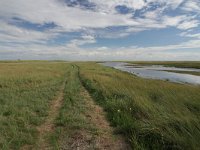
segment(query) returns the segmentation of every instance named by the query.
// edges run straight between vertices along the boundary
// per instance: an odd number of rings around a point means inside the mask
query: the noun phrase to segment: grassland
[[[0,140],[0,149],[24,149],[22,150],[31,149],[100,149],[111,148],[118,149],[121,145],[121,149],[128,149],[129,146],[126,143],[120,136],[113,134],[113,130],[109,125],[105,117],[103,110],[97,105],[94,102],[85,88],[83,87],[79,78],[78,67],[72,64],[62,62],[27,61],[23,62],[1,62],[0,65]]]
[[[133,149],[198,149],[200,136],[200,87],[196,86],[171,83],[164,81],[147,79],[143,79],[121,71],[91,62],[86,63],[46,62],[27,62],[0,62],[0,149],[27,149],[37,147],[41,135],[38,128],[44,125],[52,115],[52,102],[56,101],[63,83],[64,85],[62,101],[53,116],[51,123],[52,130],[46,130],[45,137],[51,149],[75,149],[79,148],[88,149],[103,149],[108,148],[119,149],[118,143],[124,146],[122,149],[128,149],[120,135],[119,139],[117,135],[122,133]],[[105,114],[113,128],[109,127],[109,124],[104,117]]]
[[[18,149],[24,145],[32,145],[36,143],[38,138],[38,133],[36,127],[40,125],[44,120],[48,113],[49,103],[53,98],[64,80],[65,75],[67,66],[60,63],[43,63],[39,62],[31,63],[2,63],[1,61],[0,66],[0,149]]]

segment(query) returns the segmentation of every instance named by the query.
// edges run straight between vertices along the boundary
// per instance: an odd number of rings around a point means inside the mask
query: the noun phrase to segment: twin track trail
[[[105,113],[101,107],[97,105],[91,97],[87,90],[81,85],[80,90],[80,97],[82,101],[84,101],[85,112],[82,114],[87,122],[96,129],[98,134],[95,134],[88,130],[82,129],[81,129],[77,131],[70,137],[70,141],[67,141],[64,147],[59,145],[59,149],[74,150],[90,150],[94,149],[105,150],[126,150],[130,149],[130,147],[125,141],[124,137],[117,135],[114,134],[114,130],[109,124],[105,117]],[[56,98],[50,102],[50,107],[48,115],[44,123],[38,127],[37,126],[38,133],[39,131],[38,141],[35,147],[24,146],[22,149],[29,149],[46,150],[53,149],[50,144],[47,137],[52,133],[54,132],[56,127],[54,123],[54,121],[58,115],[63,103],[64,99],[64,94],[66,82],[65,80],[63,84],[60,89]]]

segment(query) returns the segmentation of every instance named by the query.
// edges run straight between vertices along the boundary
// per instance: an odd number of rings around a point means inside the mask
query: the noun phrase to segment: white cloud
[[[111,1],[105,0],[91,0],[91,2],[96,3],[99,8],[99,11],[95,11],[91,12],[90,10],[85,10],[75,7],[68,7],[56,0],[16,0],[1,0],[0,5],[0,16],[4,18],[10,18],[17,17],[28,21],[33,23],[42,24],[52,22],[59,26],[67,31],[74,30],[78,30],[86,28],[103,28],[111,26],[132,26],[136,27],[138,26],[142,27],[147,20],[143,19],[142,20],[132,19],[132,14],[123,15],[112,12],[117,5],[124,5],[131,8],[135,9],[135,10],[143,8],[149,4],[147,3],[153,2],[166,3],[166,5],[175,6],[179,5],[183,0],[168,0],[167,2],[162,0],[150,0],[146,2],[143,0],[115,0]],[[179,16],[173,18],[165,17],[165,21],[172,25],[177,25],[176,21]],[[156,19],[155,13],[152,12],[147,12],[146,15],[147,19],[151,19],[149,24]],[[102,13],[104,10],[110,13]],[[156,13],[163,13],[157,11]],[[145,22],[139,22],[143,20]],[[157,23],[161,24],[160,22]]]
[[[63,5],[60,1],[56,0],[16,0],[0,0],[0,17],[5,19],[3,21],[8,20],[14,17],[20,18],[29,22],[44,25],[42,24],[54,22],[57,26],[57,29],[53,29],[54,32],[71,31],[78,31],[91,28],[95,29],[98,28],[102,28],[114,26],[129,26],[131,32],[134,29],[135,32],[149,29],[160,28],[164,28],[168,26],[172,26],[177,27],[180,22],[182,22],[189,17],[184,15],[174,17],[166,16],[162,14],[165,8],[161,7],[161,8],[154,11],[148,11],[144,13],[145,18],[132,18],[131,14],[124,15],[116,13],[114,8],[118,5],[124,5],[131,8],[136,9],[140,9],[146,7],[149,3],[154,2],[164,4],[168,7],[178,7],[184,0],[167,0],[169,1],[161,0],[147,0],[146,2],[143,0],[115,0],[111,1],[103,0],[89,0],[97,5],[97,11],[84,10],[77,7],[70,7]],[[186,28],[186,24],[185,22],[177,28]],[[128,35],[127,31],[126,33],[120,33],[119,36],[124,36]]]
[[[200,4],[198,0],[188,0],[184,5],[182,8],[183,10],[191,12],[195,12],[200,13]]]
[[[95,3],[97,6],[98,11],[103,11],[105,13],[109,13],[113,12],[114,14],[115,10],[115,7],[120,5],[121,6],[125,6],[129,8],[131,8],[135,10],[141,9],[147,5],[147,3],[143,0],[88,0],[91,2]]]
[[[33,23],[43,24],[51,22],[53,22],[57,25],[67,30],[71,30],[76,29],[76,30],[84,28],[103,28],[109,26],[133,25],[138,24],[134,20],[130,19],[131,15],[109,14],[105,14],[98,12],[92,12],[92,13],[88,10],[83,10],[79,8],[75,7],[67,7],[66,5],[62,5],[59,1],[53,0],[17,0],[19,1],[13,0],[1,0],[0,5],[0,16],[3,17],[11,18],[16,17],[26,20]]]
[[[75,39],[70,41],[66,46],[68,48],[75,49],[82,45],[89,44],[97,42],[96,41],[94,37],[89,35],[85,35],[80,38],[82,39]]]
[[[155,2],[157,2],[159,4],[165,5],[165,8],[168,8],[175,9],[181,5],[185,0],[147,0],[148,3]]]
[[[190,40],[190,41],[172,45],[161,46],[143,47],[136,46],[124,47],[119,47],[114,49],[107,47],[96,47],[87,49],[85,48],[80,48],[77,44],[82,41],[78,39],[73,47],[69,45],[59,46],[54,46],[50,47],[46,45],[36,44],[31,44],[27,46],[22,45],[3,46],[2,44],[0,47],[0,59],[5,59],[10,56],[11,52],[15,59],[19,58],[20,59],[26,58],[31,59],[54,59],[77,60],[118,60],[122,59],[127,60],[157,60],[165,58],[167,60],[179,60],[177,59],[184,60],[199,60],[200,58],[199,51],[194,52],[190,52],[190,50],[200,48],[200,40]],[[83,41],[87,39],[92,41],[92,37],[83,38],[82,39]],[[187,49],[186,53],[180,50],[180,49]],[[71,43],[75,43],[72,40]],[[15,48],[13,50],[12,46]],[[23,55],[21,55],[22,53],[23,51]]]
[[[29,30],[22,28],[17,27],[13,25],[8,24],[3,22],[0,22],[0,42],[18,42],[22,43],[29,42],[35,42],[44,43],[47,39],[55,37],[57,35],[56,33],[48,32],[43,32],[31,30]]]
[[[102,11],[103,9],[103,12],[108,13],[112,12],[113,13],[115,12],[114,9],[117,6],[122,5],[120,6],[125,6],[132,9],[137,10],[147,7],[149,4],[153,2],[161,5],[165,5],[165,8],[170,8],[175,9],[179,6],[185,1],[183,0],[89,0],[89,1],[94,3],[97,4],[97,7],[99,11]]]
[[[188,32],[184,32],[180,34],[180,36],[193,38],[200,39],[200,33],[193,33],[193,34]]]
[[[189,21],[185,21],[180,24],[179,24],[177,28],[180,29],[184,30],[193,28],[198,27],[199,23],[197,20],[187,20]]]
[[[150,56],[154,57],[158,55],[163,57],[164,53],[171,56],[171,53],[167,50],[188,49],[200,48],[199,34],[189,34],[181,35],[195,39],[183,43],[172,45],[148,47],[140,47],[134,46],[129,47],[125,46],[114,50],[103,45],[92,48],[81,48],[83,45],[96,43],[96,37],[107,38],[122,38],[130,34],[146,30],[161,29],[169,27],[173,27],[182,30],[192,29],[199,26],[198,15],[192,15],[185,13],[177,15],[171,15],[163,14],[168,10],[172,11],[180,7],[182,10],[192,12],[198,14],[200,11],[200,6],[197,0],[188,1],[190,0],[88,0],[91,2],[96,4],[95,10],[89,10],[78,7],[70,7],[62,3],[58,0],[0,0],[0,42],[4,44],[0,44],[0,60],[5,56],[14,55],[19,56],[22,52],[24,53],[23,57],[31,57],[36,58],[49,57],[86,59],[103,58],[101,59],[111,58],[115,59],[124,58],[130,59],[135,57],[140,58]],[[27,29],[22,27],[9,24],[9,22],[14,18],[18,18],[26,21],[32,23],[43,25],[47,23],[53,23],[57,26],[53,29],[41,31]],[[53,46],[48,45],[47,41],[52,40],[61,34],[74,31],[83,33],[79,38],[68,40],[61,45]],[[143,9],[141,16],[135,17],[131,14],[121,14],[114,9],[117,5],[122,5],[134,10],[134,11]],[[148,10],[148,5],[153,2],[157,3],[161,7],[154,10]],[[125,26],[125,28],[113,30],[109,30],[109,27],[122,27]]]
[[[163,24],[167,26],[175,26],[176,28],[177,24],[178,26],[180,22],[188,18],[186,17],[188,16],[183,15],[185,16],[168,17],[170,16],[163,16]]]

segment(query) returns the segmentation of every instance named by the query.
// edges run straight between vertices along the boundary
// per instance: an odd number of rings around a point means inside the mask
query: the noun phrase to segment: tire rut
[[[44,123],[38,127],[37,126],[38,133],[39,131],[38,141],[35,149],[44,150],[51,149],[51,148],[47,140],[48,140],[47,137],[49,134],[54,132],[54,130],[55,126],[54,121],[58,115],[59,113],[60,108],[61,108],[64,97],[64,92],[66,81],[67,80],[65,80],[59,91],[57,97],[56,95],[56,99],[52,100],[50,104],[50,108],[48,114],[48,115]]]
[[[82,132],[76,135],[78,137],[73,144],[73,147],[70,147],[75,150],[90,149],[109,150],[127,150],[131,149],[130,147],[125,140],[125,138],[124,137],[120,135],[114,134],[114,128],[112,128],[105,117],[105,115],[106,115],[104,111],[100,106],[96,104],[86,89],[82,86],[81,89],[80,94],[83,99],[85,103],[85,107],[87,111],[84,114],[88,122],[97,129],[97,135],[90,135],[91,133],[90,134],[86,132]],[[90,142],[91,144],[92,142],[91,146],[92,147],[88,146]]]

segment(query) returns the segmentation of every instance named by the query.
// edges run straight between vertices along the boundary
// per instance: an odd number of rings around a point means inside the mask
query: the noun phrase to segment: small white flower
[[[118,108],[118,112],[120,112],[120,110]]]

